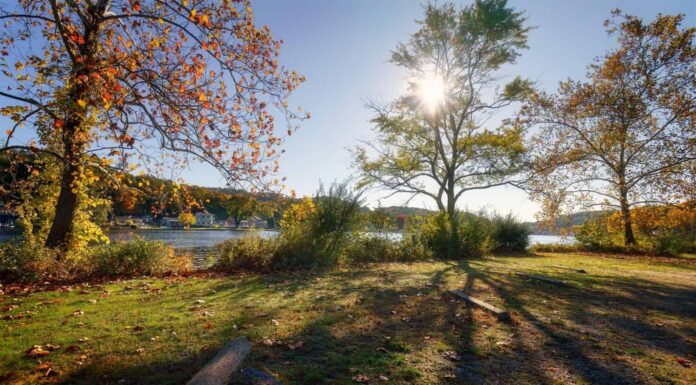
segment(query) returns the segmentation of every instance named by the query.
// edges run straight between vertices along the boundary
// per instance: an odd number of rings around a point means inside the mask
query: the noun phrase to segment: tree
[[[628,246],[636,243],[631,217],[631,208],[645,204],[674,203],[684,199],[693,200],[695,192],[694,176],[696,153],[696,49],[692,43],[696,28],[679,29],[684,17],[661,15],[648,24],[639,18],[615,11],[613,19],[606,22],[609,34],[617,35],[619,46],[590,66],[587,81],[563,81],[555,94],[538,93],[523,106],[518,123],[527,126],[538,126],[538,131],[531,141],[537,174],[531,185],[534,198],[542,201],[550,216],[565,208],[572,209],[580,205],[620,209],[623,222],[624,245]]]
[[[249,0],[171,0],[117,0],[49,1],[19,1],[13,6],[0,4],[0,67],[4,76],[0,98],[11,103],[0,110],[15,123],[6,130],[7,139],[0,152],[23,148],[32,152],[49,154],[61,162],[60,183],[55,214],[45,244],[50,247],[65,247],[75,219],[86,168],[100,169],[102,179],[114,168],[128,169],[128,163],[138,163],[144,167],[171,166],[172,162],[196,159],[214,166],[234,185],[266,187],[266,177],[277,170],[278,147],[282,141],[275,130],[274,117],[281,117],[288,122],[303,117],[288,109],[287,97],[304,78],[277,65],[280,42],[273,39],[268,28],[255,26]],[[46,131],[30,145],[12,144],[16,131],[23,125],[35,126],[38,121],[46,121]],[[175,155],[160,162],[155,155],[160,153]]]
[[[183,212],[178,215],[178,220],[180,225],[185,228],[188,228],[196,223],[196,219],[194,215],[190,212]]]
[[[372,231],[375,231],[382,235],[386,231],[390,230],[394,221],[386,210],[380,206],[371,211],[365,213],[367,223]]]
[[[246,194],[237,194],[229,197],[224,203],[228,216],[234,219],[236,225],[238,226],[243,217],[250,217],[256,214],[259,209],[259,202],[253,197]]]
[[[489,118],[497,111],[520,99],[529,91],[530,83],[517,77],[498,91],[500,66],[516,62],[520,50],[525,48],[529,29],[522,14],[508,7],[506,0],[477,0],[473,5],[458,9],[450,4],[440,6],[428,5],[420,30],[414,34],[408,44],[400,44],[392,54],[391,61],[409,72],[412,78],[406,95],[385,106],[371,105],[377,115],[373,120],[376,139],[353,151],[363,184],[382,187],[392,191],[390,195],[404,193],[412,198],[419,195],[433,198],[441,212],[446,213],[451,222],[453,253],[456,246],[457,218],[457,203],[464,192],[515,183],[514,177],[524,164],[523,132],[515,127],[487,128]]]

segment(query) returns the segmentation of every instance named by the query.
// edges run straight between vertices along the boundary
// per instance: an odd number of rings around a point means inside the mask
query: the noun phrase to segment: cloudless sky
[[[424,2],[417,0],[253,0],[253,7],[258,23],[268,25],[276,38],[283,39],[280,63],[305,75],[307,80],[290,100],[294,107],[301,105],[312,113],[312,119],[302,123],[300,130],[286,140],[286,153],[281,160],[281,174],[287,177],[287,185],[301,195],[314,193],[320,180],[326,182],[344,179],[352,174],[350,153],[346,149],[371,137],[369,120],[372,113],[363,105],[367,99],[390,100],[405,91],[406,74],[389,62],[390,52],[398,42],[406,42],[419,27],[414,20],[422,18]],[[530,25],[538,27],[529,34],[529,49],[523,52],[516,65],[504,68],[504,73],[511,77],[518,75],[532,79],[543,89],[552,90],[565,78],[583,79],[589,62],[615,45],[615,40],[607,36],[602,24],[614,7],[649,20],[659,13],[668,14],[685,13],[687,27],[696,25],[696,0],[626,0],[622,1],[540,0],[511,0],[510,5],[526,14]],[[505,214],[510,212],[525,220],[532,219],[538,207],[527,199],[526,193],[510,188],[497,188],[488,190],[465,193],[460,200],[462,209],[476,210],[486,208]],[[193,164],[181,175],[187,182],[205,186],[224,186],[224,181],[216,171],[208,166]],[[436,207],[428,198],[412,200],[410,206],[430,208]],[[384,206],[403,204],[406,197],[394,197],[380,202]],[[372,192],[367,195],[369,205],[374,206],[385,193]],[[456,2],[467,5],[471,1]],[[506,111],[505,118],[514,111]]]
[[[370,111],[363,106],[367,99],[391,99],[405,91],[406,74],[389,62],[390,52],[398,42],[404,42],[419,28],[415,21],[423,16],[423,2],[415,0],[357,0],[345,1],[313,0],[257,0],[252,3],[258,22],[269,26],[275,37],[284,40],[280,60],[282,64],[305,75],[307,80],[291,100],[294,105],[301,105],[312,113],[312,119],[303,123],[299,131],[288,138],[285,147],[287,151],[281,161],[281,173],[287,177],[287,185],[301,195],[314,193],[320,180],[327,182],[344,179],[352,174],[350,153],[345,149],[371,137]],[[535,80],[538,86],[547,90],[555,89],[559,81],[569,78],[580,79],[585,78],[587,65],[615,45],[615,40],[606,34],[603,24],[615,7],[648,20],[660,13],[667,14],[685,13],[687,27],[696,25],[696,0],[559,1],[555,0],[512,0],[509,5],[526,12],[529,24],[538,27],[529,34],[529,49],[523,52],[516,65],[504,68],[504,73],[510,76],[520,75]],[[460,200],[461,208],[472,210],[485,208],[505,214],[510,212],[525,220],[532,219],[539,206],[528,200],[526,193],[512,188],[496,188],[465,193]],[[219,185],[224,182],[213,171],[196,168],[183,174],[188,182],[204,185]],[[435,204],[427,198],[412,200],[410,206],[434,208]],[[403,204],[406,197],[394,197],[380,202],[384,206]],[[385,193],[372,192],[367,195],[369,204],[374,206]]]

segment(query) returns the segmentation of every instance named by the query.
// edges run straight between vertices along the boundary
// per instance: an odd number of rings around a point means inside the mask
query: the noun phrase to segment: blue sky
[[[418,27],[414,20],[420,18],[423,10],[421,1],[399,0],[354,0],[350,1],[306,0],[255,0],[254,7],[258,22],[269,25],[275,36],[285,41],[280,58],[283,64],[304,74],[308,80],[291,100],[295,105],[299,104],[312,112],[312,119],[303,123],[301,129],[286,141],[286,153],[281,162],[281,173],[287,177],[287,184],[301,195],[310,194],[317,188],[320,179],[326,182],[347,177],[352,173],[350,156],[346,148],[370,137],[370,111],[363,106],[367,98],[390,99],[404,91],[406,75],[388,61],[391,51],[399,41],[406,41]],[[519,75],[535,80],[540,88],[553,90],[559,81],[569,77],[576,79],[584,78],[588,64],[613,46],[615,41],[606,35],[602,24],[614,7],[649,20],[659,13],[669,14],[686,13],[686,25],[696,26],[696,0],[640,1],[587,1],[517,0],[509,3],[517,9],[526,11],[530,24],[537,27],[529,36],[529,49],[523,53],[517,64],[504,69],[509,76]],[[523,219],[531,219],[538,208],[523,192],[510,188],[497,188],[491,190],[466,193],[461,200],[461,208],[472,210],[485,208],[503,213],[511,212]],[[211,170],[203,172],[197,168],[183,175],[188,182],[204,185],[216,185],[224,182]],[[425,198],[413,200],[411,206],[434,208],[434,203]],[[384,206],[403,203],[406,197],[397,197],[381,201]],[[382,193],[368,193],[368,203],[375,205]]]
[[[294,106],[300,105],[311,112],[313,117],[302,124],[300,130],[286,140],[286,153],[281,160],[281,174],[287,177],[288,189],[295,189],[299,196],[314,193],[320,180],[327,182],[344,179],[352,174],[351,161],[347,148],[370,138],[370,111],[363,106],[367,99],[391,99],[405,91],[406,75],[389,62],[390,52],[400,40],[404,42],[419,28],[415,21],[423,14],[422,0],[253,0],[253,8],[259,24],[267,24],[276,38],[284,40],[280,60],[282,64],[305,75],[308,79],[290,100]],[[518,75],[534,80],[541,89],[553,90],[559,81],[569,77],[576,79],[584,78],[587,65],[614,45],[614,40],[606,35],[602,24],[614,7],[650,20],[658,13],[672,14],[685,13],[687,26],[696,26],[696,0],[627,0],[623,1],[581,0],[511,0],[510,4],[517,9],[526,11],[530,25],[537,26],[529,35],[529,49],[524,52],[516,65],[505,68],[503,72],[511,77]],[[462,209],[476,210],[485,208],[503,213],[511,212],[522,219],[532,219],[538,207],[527,199],[526,194],[511,187],[466,193],[460,201]],[[215,170],[205,165],[192,164],[181,176],[189,183],[207,186],[224,186],[224,181]],[[434,208],[434,203],[424,198],[413,200],[410,206]],[[372,192],[367,195],[369,205],[374,206],[385,193]],[[383,206],[402,204],[406,197],[394,197],[381,202]],[[505,118],[515,111],[511,110],[498,117]]]

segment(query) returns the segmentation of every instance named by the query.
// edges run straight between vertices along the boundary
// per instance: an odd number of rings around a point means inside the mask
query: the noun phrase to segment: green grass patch
[[[694,361],[696,292],[696,260],[550,253],[511,257],[497,256],[468,261],[370,265],[357,269],[336,270],[317,274],[280,274],[122,280],[46,291],[18,292],[5,287],[0,295],[0,378],[8,375],[7,384],[181,384],[195,374],[227,340],[246,336],[253,344],[252,352],[243,365],[269,370],[287,384],[353,384],[355,379],[369,378],[370,383],[400,384],[501,383],[587,383],[606,384],[634,382],[688,384],[696,382],[695,372],[676,363],[677,357]],[[510,311],[512,323],[500,323],[491,314],[448,296],[447,289],[457,289]],[[566,288],[525,279],[517,273],[536,274],[567,281]],[[49,353],[31,358],[26,354],[36,344]]]

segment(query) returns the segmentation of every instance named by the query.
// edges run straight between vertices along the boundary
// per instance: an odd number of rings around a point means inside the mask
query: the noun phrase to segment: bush
[[[347,182],[333,183],[327,191],[321,185],[313,200],[307,199],[289,208],[280,221],[281,231],[278,247],[271,263],[272,269],[281,270],[314,269],[331,267],[338,263],[340,254],[351,238],[356,230],[361,201],[360,194],[352,191]]]
[[[614,247],[619,246],[614,242],[606,224],[606,217],[594,218],[590,219],[580,226],[575,236],[576,240],[585,248],[589,250],[600,251],[616,248]]]
[[[328,268],[337,265],[341,255],[355,233],[360,207],[360,194],[354,193],[345,182],[331,185],[327,191],[322,185],[313,199],[306,198],[288,208],[280,221],[281,233],[277,239],[262,239],[256,236],[246,237],[241,240],[231,240],[223,243],[216,249],[214,266],[225,271],[246,270],[260,271],[281,270],[286,271]]]
[[[693,245],[691,245],[687,237],[685,237],[681,234],[667,231],[661,231],[651,238],[649,246],[650,250],[655,252],[656,254],[672,256],[676,256],[684,252],[688,252],[692,249]]]
[[[491,247],[493,251],[525,251],[529,244],[529,231],[525,224],[518,222],[511,214],[504,217],[496,216],[491,220],[492,233],[491,236],[492,243]]]
[[[58,261],[58,253],[32,242],[20,241],[9,241],[0,243],[0,278],[4,281],[12,282],[16,281],[23,282],[29,282],[43,280],[53,277],[60,278],[68,274]]]
[[[271,262],[276,255],[279,247],[279,240],[274,238],[270,239],[262,239],[256,232],[250,232],[241,239],[234,239],[225,241],[217,246],[215,252],[216,257],[213,266],[214,269],[230,272],[243,270],[267,272],[271,267]]]
[[[415,241],[410,237],[406,236],[401,240],[394,240],[382,237],[368,235],[364,235],[353,239],[346,248],[345,255],[346,263],[351,264],[379,263],[384,262],[410,262],[431,259],[432,254],[422,243]]]
[[[172,249],[161,241],[148,241],[141,238],[137,238],[131,241],[96,246],[89,255],[91,268],[89,273],[98,276],[124,276],[147,275],[156,275],[168,272],[189,269],[190,261],[187,265],[183,258],[189,261],[188,257],[176,258]]]
[[[458,213],[456,235],[452,231],[452,226],[448,216],[441,212],[424,218],[410,230],[416,234],[418,240],[433,252],[434,256],[440,258],[452,258],[456,259],[478,257],[490,250],[490,222],[483,217],[468,213]]]

